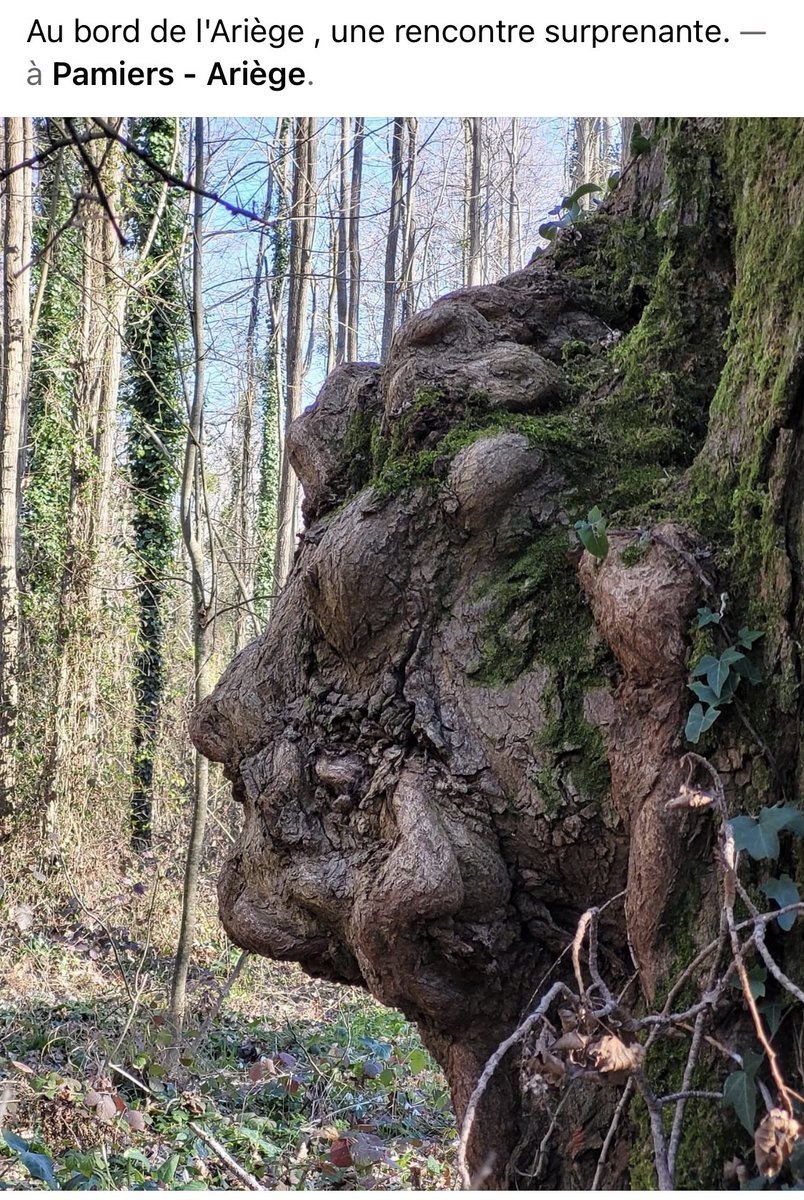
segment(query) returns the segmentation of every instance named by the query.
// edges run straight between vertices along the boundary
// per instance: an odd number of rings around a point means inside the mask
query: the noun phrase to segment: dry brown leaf
[[[123,1118],[132,1130],[140,1132],[146,1130],[146,1123],[142,1113],[137,1110],[128,1108],[123,1114]]]
[[[10,1060],[10,1064],[17,1070],[26,1075],[31,1076],[35,1075],[35,1071],[28,1065],[16,1060]]]
[[[748,1171],[742,1159],[736,1156],[725,1163],[723,1169],[723,1180],[726,1185],[736,1185],[741,1186],[749,1180]]]
[[[768,1178],[775,1176],[783,1167],[790,1155],[798,1138],[803,1134],[804,1128],[800,1122],[781,1108],[773,1108],[766,1114],[755,1132],[754,1141],[756,1163],[760,1174]]]
[[[711,793],[691,787],[686,783],[681,785],[678,795],[665,803],[665,809],[670,810],[681,808],[700,808],[709,807],[714,801],[714,797]]]
[[[578,1023],[578,1015],[573,1009],[564,1008],[559,1010],[558,1014],[560,1019],[563,1033],[567,1033],[577,1029]]]
[[[584,1050],[589,1040],[587,1036],[582,1035],[575,1030],[564,1034],[552,1044],[551,1051],[556,1052],[563,1050],[572,1052]]]
[[[535,1072],[542,1076],[547,1082],[556,1084],[562,1082],[566,1073],[565,1064],[556,1056],[544,1048],[540,1048],[534,1057],[531,1064]]]
[[[596,1069],[602,1073],[617,1072],[633,1072],[643,1065],[645,1054],[644,1047],[637,1042],[627,1045],[614,1035],[606,1034],[589,1047],[589,1055]]]
[[[94,1089],[90,1088],[86,1093],[84,1097],[84,1105],[88,1108],[94,1108],[101,1102],[101,1095]]]

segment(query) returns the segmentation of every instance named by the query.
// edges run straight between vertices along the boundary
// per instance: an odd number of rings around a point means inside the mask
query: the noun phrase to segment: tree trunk
[[[3,833],[15,807],[20,633],[18,556],[20,495],[29,347],[30,274],[31,171],[26,167],[8,176],[5,186],[4,209],[4,262],[3,266],[4,304],[2,404],[0,414],[0,819]],[[24,159],[27,141],[25,123],[22,119],[6,118],[4,124],[5,169],[12,168]]]
[[[476,117],[466,120],[467,136],[467,153],[469,157],[467,172],[468,191],[466,201],[467,270],[465,282],[469,287],[481,283],[482,225],[481,216],[482,146],[483,118]]]
[[[102,641],[101,573],[109,530],[108,509],[113,463],[114,438],[122,354],[122,334],[125,299],[121,246],[115,227],[97,198],[87,203],[81,247],[81,275],[75,374],[71,416],[72,432],[69,495],[65,520],[65,550],[59,592],[56,637],[56,684],[42,780],[47,838],[55,845],[59,840],[59,805],[65,815],[90,788],[88,776],[97,769],[98,732],[104,717],[98,702],[100,652]],[[100,186],[112,214],[119,214],[122,155],[118,147],[96,143],[86,148],[88,159],[84,179],[87,195],[94,195]]]
[[[300,413],[305,372],[305,355],[304,344],[311,273],[311,261],[316,209],[316,157],[315,120],[311,118],[296,118],[294,134],[292,201],[290,211],[289,281],[286,342],[286,379],[284,417],[285,432]],[[297,528],[299,501],[298,481],[291,470],[287,455],[283,451],[280,469],[278,523],[274,576],[276,588],[281,588],[287,579],[293,559]]]
[[[129,414],[128,453],[132,494],[139,637],[134,666],[135,703],[132,764],[131,822],[133,849],[150,849],[153,835],[154,767],[165,680],[164,643],[167,580],[173,573],[178,529],[174,511],[178,482],[179,446],[185,435],[185,406],[177,348],[186,325],[182,279],[183,206],[178,196],[142,167],[132,179],[136,259],[132,269],[126,314],[127,380],[125,395]],[[174,170],[179,156],[180,126],[175,118],[145,118],[133,123],[129,136],[164,169]]]
[[[398,287],[397,255],[402,223],[403,179],[403,150],[405,119],[398,117],[394,119],[391,154],[391,180],[388,235],[386,241],[384,284],[384,300],[381,351],[381,361],[386,361],[389,354],[397,317]]]
[[[365,130],[365,117],[356,117],[354,125],[348,225],[349,275],[348,327],[347,334],[346,361],[356,361],[358,357],[358,346],[360,311],[360,279],[361,261],[359,243],[360,214]]]
[[[792,1114],[789,1087],[801,1091],[800,1010],[772,1038],[786,1084],[767,1052],[769,1015],[728,985],[736,964],[758,965],[749,927],[725,944],[718,931],[734,918],[734,875],[714,849],[725,814],[753,814],[798,795],[804,766],[799,738],[803,559],[804,124],[792,119],[644,122],[651,149],[637,157],[614,197],[509,280],[452,294],[402,327],[385,369],[342,367],[291,431],[292,458],[317,506],[295,568],[264,636],[231,666],[191,722],[195,744],[225,766],[244,809],[244,829],[218,885],[223,922],[237,944],[273,958],[297,960],[314,975],[361,985],[414,1020],[448,1076],[459,1121],[467,1117],[467,1170],[478,1186],[545,1187],[723,1187],[723,1165],[751,1146],[718,1100],[738,1052],[753,1050],[771,1103]],[[738,641],[756,644],[733,702],[718,690],[712,729],[696,742],[689,669],[707,655],[734,662]],[[770,870],[802,883],[801,857],[788,831],[771,863],[740,858],[739,878],[758,904]],[[773,952],[793,980],[800,978],[801,935],[773,934]],[[374,468],[350,475],[355,425],[373,432]],[[482,1076],[484,1062],[530,1012],[535,1017]],[[772,810],[786,829],[802,826],[793,807]],[[789,990],[767,978],[770,1003],[789,1003]],[[593,528],[597,506],[609,521],[605,541]],[[692,1087],[716,1099],[669,1100]]]
[[[415,310],[415,292],[413,280],[413,273],[416,248],[416,223],[414,207],[415,197],[415,183],[417,156],[417,140],[418,122],[416,118],[405,118],[405,125],[407,140],[407,148],[403,205],[404,216],[403,223],[403,248],[400,273],[402,304],[402,321],[408,320]]]
[[[204,438],[205,344],[203,286],[203,198],[201,194],[205,184],[205,143],[204,118],[196,118],[194,130],[194,185],[192,283],[192,330],[194,357],[194,386],[184,460],[180,502],[182,531],[192,577],[192,623],[195,675],[195,703],[200,704],[210,692],[216,594],[216,575],[203,461]],[[199,874],[206,827],[209,793],[209,762],[197,751],[194,757],[194,782],[192,802],[192,819],[185,866],[181,924],[171,984],[170,1015],[174,1038],[170,1065],[173,1070],[178,1065],[186,1011],[186,990],[195,932]]]

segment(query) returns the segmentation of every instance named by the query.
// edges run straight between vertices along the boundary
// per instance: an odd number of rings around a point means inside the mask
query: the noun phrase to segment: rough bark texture
[[[237,944],[268,956],[297,960],[313,974],[361,985],[414,1019],[448,1075],[459,1116],[486,1057],[517,1022],[543,984],[566,971],[564,952],[581,911],[628,889],[601,917],[602,966],[613,989],[628,979],[633,956],[647,1001],[665,988],[718,919],[706,818],[664,809],[681,782],[692,617],[708,595],[701,579],[732,587],[735,612],[769,631],[767,670],[790,669],[787,692],[769,685],[753,718],[774,750],[779,780],[769,783],[767,752],[735,717],[724,717],[707,749],[726,779],[730,802],[745,811],[790,783],[794,771],[800,526],[790,465],[800,453],[801,393],[759,417],[767,386],[789,391],[801,337],[802,284],[764,300],[776,360],[748,363],[745,339],[763,301],[754,281],[764,256],[749,210],[770,188],[755,160],[758,153],[789,200],[781,230],[763,199],[772,244],[793,272],[791,240],[801,249],[801,130],[799,122],[662,122],[654,130],[654,149],[633,164],[609,211],[563,234],[554,249],[497,285],[462,290],[413,318],[397,335],[386,367],[342,366],[290,432],[289,453],[305,489],[308,525],[292,574],[265,633],[240,654],[193,718],[192,735],[202,752],[223,763],[245,812],[243,834],[220,879],[221,919]],[[536,1154],[555,1102],[521,1083],[511,1054],[483,1101],[471,1155],[476,1168],[494,1158],[490,1183],[589,1186],[617,1090],[576,1086],[544,1154]],[[722,1167],[709,1125],[682,1144],[680,1184],[719,1182]],[[568,526],[597,502],[615,527],[605,563],[575,553]],[[774,574],[766,589],[749,591],[751,571],[768,565],[745,545],[738,483],[744,468]],[[649,1183],[634,1126],[624,1123],[603,1184]],[[748,446],[766,445],[770,420],[781,424],[774,469],[744,467]],[[742,401],[728,381],[741,363]]]

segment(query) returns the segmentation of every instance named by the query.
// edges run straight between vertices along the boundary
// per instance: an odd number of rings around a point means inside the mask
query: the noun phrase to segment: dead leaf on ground
[[[140,1111],[128,1108],[123,1114],[123,1118],[133,1131],[142,1132],[146,1129],[146,1123],[143,1115]]]

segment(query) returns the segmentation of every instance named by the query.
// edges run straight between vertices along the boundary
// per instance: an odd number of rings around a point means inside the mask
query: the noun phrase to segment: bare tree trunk
[[[338,211],[336,231],[337,236],[335,260],[336,293],[337,297],[337,337],[335,357],[336,365],[345,362],[347,347],[348,319],[347,230],[347,209],[349,205],[348,163],[349,145],[349,121],[344,116],[341,120],[339,163]]]
[[[467,174],[469,188],[466,207],[467,216],[466,221],[468,241],[466,283],[469,287],[479,283],[481,276],[481,199],[483,118],[476,117],[467,119],[467,150],[470,155]]]
[[[268,302],[268,342],[266,352],[266,375],[262,396],[262,419],[257,520],[257,552],[256,581],[258,590],[257,611],[264,620],[268,617],[277,588],[275,576],[277,538],[278,534],[282,431],[282,415],[280,399],[284,391],[284,339],[282,315],[289,259],[288,248],[289,239],[288,222],[288,151],[291,123],[290,118],[281,118],[277,123],[275,138],[275,165],[270,168],[274,179],[276,220],[271,233],[271,269],[266,278],[266,291]]]
[[[415,196],[415,176],[417,160],[417,142],[418,120],[414,118],[406,118],[407,148],[405,175],[404,210],[404,231],[401,268],[400,272],[402,299],[402,321],[407,320],[413,313],[415,306],[415,292],[413,284],[413,269],[416,245],[416,226],[414,206]]]
[[[264,262],[268,241],[267,227],[263,226],[260,231],[252,288],[245,345],[245,379],[237,414],[237,459],[234,517],[236,544],[235,560],[238,597],[235,621],[234,652],[238,652],[257,631],[252,604],[256,573],[256,523],[253,503],[255,466],[253,448],[256,404],[260,383],[260,370],[257,347],[263,286]],[[269,218],[273,201],[274,179],[270,172],[263,214],[265,220]]]
[[[401,224],[402,197],[403,191],[403,154],[404,118],[398,117],[394,119],[391,158],[391,190],[388,232],[386,246],[384,284],[384,301],[381,352],[381,360],[386,361],[389,352],[396,322],[396,309],[398,294],[397,269],[397,255]]]
[[[519,244],[520,240],[520,207],[517,187],[520,146],[520,118],[511,118],[509,157],[510,165],[508,195],[508,231],[507,264],[508,273],[512,272],[520,266],[521,257]]]
[[[185,452],[180,502],[182,532],[192,575],[193,627],[196,702],[207,696],[211,688],[210,661],[213,642],[216,577],[213,542],[209,532],[210,517],[204,483],[203,442],[204,435],[205,341],[204,327],[202,238],[203,234],[203,199],[200,193],[204,186],[205,168],[204,118],[195,118],[195,150],[192,276],[192,332],[194,352],[194,386]],[[185,868],[182,916],[171,987],[170,1014],[174,1037],[172,1067],[178,1062],[186,1008],[186,986],[195,933],[199,871],[206,826],[209,790],[209,765],[197,751],[194,756],[194,788],[192,823]]]
[[[573,192],[582,185],[591,182],[602,184],[608,173],[603,156],[604,119],[599,117],[577,117],[572,119],[572,137],[570,159],[568,165],[569,191]],[[589,195],[582,198],[581,205],[588,209],[592,204],[592,197]]]
[[[99,617],[98,570],[108,532],[108,505],[113,463],[115,421],[120,380],[125,297],[121,248],[117,233],[98,202],[88,204],[83,234],[80,321],[77,351],[77,367],[72,416],[73,436],[65,554],[59,596],[56,647],[58,665],[51,725],[48,734],[42,788],[45,803],[44,824],[49,841],[58,839],[58,805],[69,813],[77,796],[84,794],[87,771],[93,769],[97,750]],[[109,205],[113,211],[119,209],[121,152],[97,142],[88,148]]]
[[[0,412],[0,819],[9,818],[15,806],[16,768],[15,762],[18,709],[19,604],[18,551],[20,491],[29,347],[29,316],[31,171],[26,168],[8,176],[5,184],[4,273],[4,318],[2,408]],[[6,118],[4,124],[5,167],[10,169],[25,157],[26,129],[22,119]]]
[[[355,120],[352,147],[352,169],[350,191],[348,233],[349,273],[349,293],[347,323],[347,338],[346,357],[348,361],[356,361],[358,357],[359,315],[360,305],[360,282],[361,262],[359,244],[359,231],[365,127],[365,118],[358,116]]]
[[[314,233],[316,205],[316,159],[315,120],[311,118],[297,118],[295,124],[293,160],[293,192],[291,208],[289,283],[286,346],[286,385],[284,423],[285,431],[300,412],[305,368],[304,334],[310,283],[312,245]],[[275,562],[275,587],[282,587],[289,573],[294,553],[299,501],[299,486],[283,447],[280,474],[277,540]]]

